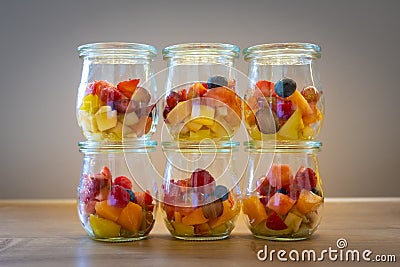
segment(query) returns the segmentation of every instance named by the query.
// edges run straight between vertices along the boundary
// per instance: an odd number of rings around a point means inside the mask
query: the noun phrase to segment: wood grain
[[[303,266],[311,263],[305,262],[281,262],[275,257],[273,261],[257,261],[257,252],[267,244],[269,251],[282,249],[288,252],[293,249],[300,251],[313,248],[317,253],[330,247],[337,249],[336,242],[339,238],[345,238],[348,243],[347,249],[371,250],[374,254],[389,254],[396,255],[397,263],[382,263],[382,266],[399,266],[400,256],[400,199],[386,201],[338,202],[327,202],[324,209],[323,220],[319,229],[309,240],[294,242],[274,242],[253,238],[244,223],[243,218],[239,217],[238,224],[231,237],[225,240],[201,242],[174,240],[164,226],[160,216],[149,238],[145,240],[127,243],[104,243],[91,240],[86,234],[80,224],[76,210],[76,205],[72,202],[0,202],[0,266],[139,266],[221,266],[281,266],[285,264]],[[317,266],[341,266],[345,265],[366,266],[367,262],[333,262],[326,259],[322,262],[312,263]],[[376,262],[368,265],[378,266]]]

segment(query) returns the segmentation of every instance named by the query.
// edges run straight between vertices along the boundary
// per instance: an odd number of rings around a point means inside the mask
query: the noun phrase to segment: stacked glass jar
[[[239,143],[230,141],[241,125],[242,111],[242,102],[236,91],[236,75],[235,62],[239,55],[239,49],[236,45],[215,43],[190,43],[170,46],[163,49],[164,59],[168,61],[168,74],[162,106],[164,121],[172,141],[163,142],[163,148],[167,161],[162,189],[161,207],[165,223],[172,236],[186,240],[209,240],[222,239],[228,237],[233,229],[241,207],[241,195],[238,183],[240,177],[236,173],[234,159],[234,155]]]
[[[157,53],[156,49],[150,45],[131,43],[96,43],[79,46],[78,50],[79,55],[83,60],[82,76],[78,91],[76,107],[77,120],[87,140],[79,143],[80,152],[84,153],[81,177],[78,189],[78,211],[81,222],[88,235],[95,240],[117,242],[129,241],[142,239],[147,237],[154,224],[157,205],[155,199],[157,191],[153,169],[147,167],[151,162],[151,154],[155,149],[157,142],[148,140],[154,132],[157,122],[157,109],[156,105],[157,93],[153,72],[153,60]]]
[[[260,238],[276,240],[296,240],[308,238],[316,229],[320,221],[324,197],[316,156],[321,146],[320,142],[313,141],[319,133],[324,115],[324,105],[323,98],[316,61],[321,56],[320,47],[314,44],[302,43],[278,43],[257,45],[247,48],[243,52],[246,61],[250,63],[248,75],[249,79],[249,88],[245,96],[244,115],[244,120],[248,134],[254,140],[245,143],[246,149],[249,154],[249,164],[245,177],[246,188],[243,193],[243,211],[248,225],[253,235]]]

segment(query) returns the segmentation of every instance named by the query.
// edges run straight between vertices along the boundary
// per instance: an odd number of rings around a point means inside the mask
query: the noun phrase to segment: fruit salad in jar
[[[233,190],[229,191],[224,185],[217,185],[216,181],[208,171],[204,169],[196,169],[189,178],[175,181],[171,180],[163,185],[164,196],[163,197],[163,203],[161,204],[164,220],[168,229],[173,236],[179,239],[192,240],[207,240],[222,239],[228,237],[233,229],[240,210],[240,204]]]
[[[78,106],[78,122],[86,138],[91,141],[120,141],[124,138],[138,139],[143,138],[150,132],[153,122],[153,116],[155,113],[155,104],[150,104],[151,96],[147,89],[138,86],[140,79],[129,79],[131,80],[122,81],[115,85],[104,80],[97,80],[87,84],[84,96]]]
[[[257,237],[266,239],[287,240],[295,240],[308,238],[315,231],[321,220],[321,212],[324,200],[320,181],[314,169],[301,167],[294,174],[289,164],[273,164],[266,175],[258,179],[256,193],[244,198],[242,202],[242,209],[247,219],[247,223],[252,233]]]
[[[211,76],[206,83],[196,82],[190,85],[186,88],[180,88],[166,94],[163,113],[164,120],[173,138],[181,140],[200,140],[208,138],[216,140],[227,140],[231,138],[240,126],[242,109],[242,101],[235,92],[235,81],[233,80],[228,82],[226,78],[222,76]]]
[[[314,86],[307,86],[301,89],[297,88],[296,81],[290,78],[283,78],[275,83],[267,80],[261,80],[257,82],[251,96],[246,99],[246,103],[244,107],[244,118],[249,135],[255,140],[311,140],[317,135],[324,117],[322,107],[322,92],[318,91]]]
[[[79,200],[78,205],[79,216],[85,230],[92,239],[103,241],[117,242],[137,240],[146,238],[154,225],[155,219],[155,203],[149,191],[133,191],[133,186],[131,180],[125,176],[112,177],[110,169],[105,165],[99,173],[91,175],[87,174],[83,174],[78,191]]]

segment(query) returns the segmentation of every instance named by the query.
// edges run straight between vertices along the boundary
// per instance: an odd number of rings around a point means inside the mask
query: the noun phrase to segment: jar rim
[[[273,141],[258,141],[254,140],[250,141],[243,142],[247,152],[269,152],[267,153],[276,152],[295,152],[316,151],[320,151],[323,142],[315,141]]]
[[[214,55],[212,56],[219,55],[223,55],[238,58],[240,53],[240,48],[236,45],[224,43],[184,43],[180,44],[177,44],[165,47],[162,51],[163,59],[171,58],[177,55],[196,55],[201,56]]]
[[[79,53],[79,57],[83,58],[92,56],[96,57],[108,55],[117,56],[127,56],[131,57],[133,56],[150,57],[152,58],[156,56],[158,51],[154,46],[146,44],[139,43],[121,42],[101,42],[97,43],[92,43],[80,45],[77,49]]]
[[[155,151],[157,145],[157,141],[149,140],[132,140],[134,141],[112,142],[104,142],[88,141],[84,141],[78,142],[79,151],[83,153],[122,153],[126,152],[135,153],[151,152]]]
[[[240,144],[239,142],[235,141],[218,141],[220,142],[206,141],[199,142],[191,141],[167,141],[162,143],[162,147],[163,151],[178,151],[186,153],[202,151],[200,152],[227,152],[236,151]]]
[[[244,59],[247,61],[256,58],[260,58],[271,57],[279,55],[282,56],[282,55],[291,56],[289,55],[298,56],[308,56],[312,58],[321,58],[321,48],[319,45],[311,43],[291,42],[293,43],[278,43],[260,44],[248,47],[243,50]]]

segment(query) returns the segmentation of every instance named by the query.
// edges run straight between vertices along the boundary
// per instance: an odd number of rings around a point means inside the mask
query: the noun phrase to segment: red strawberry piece
[[[123,208],[124,207],[129,203],[130,199],[130,195],[126,190],[125,188],[119,185],[113,185],[111,188],[110,193],[108,199],[108,204],[112,206],[119,207]]]
[[[100,173],[107,179],[111,179],[110,180],[112,179],[112,175],[110,170],[107,166],[103,166],[103,167]]]
[[[114,109],[117,110],[118,113],[125,114],[127,111],[128,113],[132,112],[137,109],[137,102],[133,101],[130,100],[126,98],[122,98],[122,99],[114,101]]]
[[[181,100],[179,101],[186,101],[187,99],[187,90],[185,89],[181,89],[183,90],[178,91],[179,96],[180,94],[180,98]]]
[[[128,178],[125,176],[119,176],[114,179],[114,185],[119,185],[125,188],[126,189],[132,190],[132,183],[129,178]]]
[[[181,97],[178,92],[171,91],[169,95],[166,98],[167,106],[171,108],[173,108],[178,104],[181,99]]]
[[[317,178],[316,174],[311,168],[307,168],[301,167],[297,172],[294,179],[294,186],[301,190],[301,189],[305,189],[310,190],[316,187],[317,182]]]
[[[114,102],[117,101],[118,101],[123,98],[123,95],[114,87],[106,87],[108,88],[104,88],[100,91],[100,95],[99,96],[102,102],[103,101],[105,103],[110,106],[114,106]]]
[[[214,182],[215,180],[207,170],[200,169],[196,169],[192,174],[189,181],[189,186],[194,187],[200,187]]]
[[[117,85],[117,89],[118,91],[129,99],[131,98],[137,87],[140,81],[140,79],[129,79],[131,80],[123,81],[119,82]]]
[[[288,120],[290,116],[294,113],[295,110],[294,109],[291,101],[289,101],[277,99],[276,103],[273,107],[276,109],[274,110],[278,118],[279,119],[284,120]]]
[[[153,203],[153,199],[148,189],[144,192],[143,191],[139,192],[134,192],[135,197],[134,202],[135,203],[143,207],[146,207],[147,210],[151,210],[152,211],[154,207]]]
[[[271,97],[276,96],[276,94],[274,88],[274,83],[270,81],[265,80],[261,80],[256,83],[256,90],[259,90],[262,94],[263,96],[267,97]],[[257,92],[256,95],[258,95]]]
[[[272,186],[270,184],[267,178],[268,177],[262,177],[257,180],[257,189],[256,189],[258,193],[262,196],[270,196],[274,194],[275,192],[275,188]]]
[[[266,225],[269,229],[274,230],[283,230],[287,228],[286,224],[284,222],[279,215],[275,212],[272,212],[268,217],[266,221]]]
[[[163,113],[164,120],[165,119],[166,119],[168,115],[168,113],[173,109],[168,106],[165,106]]]
[[[90,94],[97,95],[99,96],[101,91],[106,88],[112,87],[116,87],[114,85],[106,81],[101,80],[97,80],[88,84],[85,91],[85,96]]]

